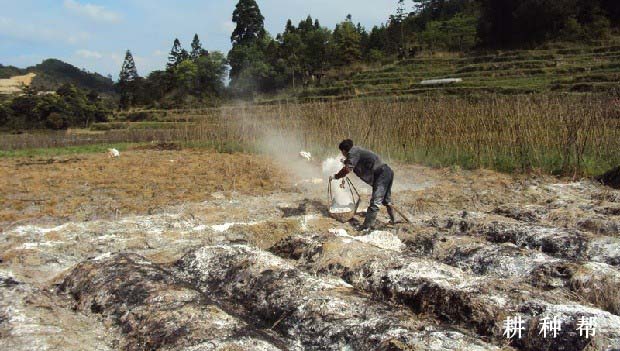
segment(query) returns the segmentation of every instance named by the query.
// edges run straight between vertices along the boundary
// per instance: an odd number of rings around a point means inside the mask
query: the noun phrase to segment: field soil
[[[110,159],[104,153],[51,158],[13,158],[0,161],[0,349],[23,350],[530,350],[620,350],[620,191],[589,181],[565,182],[552,177],[533,175],[512,176],[484,170],[474,171],[395,164],[394,201],[412,222],[389,225],[383,211],[376,231],[360,233],[353,227],[363,219],[363,210],[352,223],[342,223],[328,216],[326,179],[321,178],[320,161],[296,161],[293,168],[264,156],[188,150],[144,150],[123,151],[120,158]],[[524,324],[521,337],[505,338],[504,320],[520,316]],[[542,320],[555,317],[563,324],[556,338],[539,334]],[[581,318],[594,318],[597,333],[587,338],[578,333]],[[364,210],[371,190],[353,178],[362,194]]]
[[[56,223],[60,224],[69,221],[90,221],[132,214],[147,214],[161,211],[170,206],[205,201],[214,192],[262,195],[286,188],[281,184],[284,174],[265,158],[238,154],[232,155],[198,151],[185,151],[149,150],[133,150],[116,159],[109,159],[106,154],[86,154],[49,158],[24,158],[4,159],[0,161],[0,172],[4,175],[0,180],[0,192],[3,204],[0,209],[0,226],[6,227],[17,222]]]

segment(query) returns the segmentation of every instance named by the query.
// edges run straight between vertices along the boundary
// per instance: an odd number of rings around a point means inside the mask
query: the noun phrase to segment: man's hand
[[[344,178],[350,171],[347,167],[343,167],[335,176],[334,174],[334,179],[338,180]]]

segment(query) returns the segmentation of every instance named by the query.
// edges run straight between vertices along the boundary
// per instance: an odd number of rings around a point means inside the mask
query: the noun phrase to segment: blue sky
[[[111,74],[116,80],[126,49],[132,49],[139,72],[142,76],[153,70],[163,68],[174,38],[179,38],[184,47],[188,48],[194,33],[198,34],[206,49],[227,52],[230,47],[230,34],[234,26],[230,19],[237,0],[184,0],[170,1],[148,0],[0,0],[0,64],[26,67],[40,62],[46,58],[57,58],[79,67],[106,75]],[[288,17],[297,23],[309,14],[319,19],[322,25],[332,28],[348,14],[352,14],[354,22],[360,22],[368,28],[385,22],[390,14],[395,12],[397,0],[257,0],[265,19],[265,26],[272,35],[282,31]]]

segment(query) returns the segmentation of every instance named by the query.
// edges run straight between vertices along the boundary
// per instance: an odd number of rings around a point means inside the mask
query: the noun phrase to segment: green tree
[[[389,32],[387,27],[384,25],[379,26],[374,26],[370,32],[365,50],[365,51],[369,53],[373,50],[382,52],[387,55],[393,54],[397,52],[399,45],[398,43],[390,40]]]
[[[207,54],[209,53],[205,50],[204,50],[198,36],[198,34],[195,34],[193,40],[191,44],[191,48],[190,57],[192,60],[196,60],[202,56]]]
[[[593,15],[592,21],[588,23],[587,28],[588,37],[592,39],[606,39],[610,36],[610,32],[611,23],[609,19],[604,16],[600,14]]]
[[[129,107],[136,103],[136,97],[138,96],[142,80],[139,77],[133,56],[129,50],[127,50],[126,55],[119,77],[119,81],[117,86],[120,97],[119,102],[119,108],[124,109]]]
[[[518,0],[507,0],[503,1],[497,0],[481,0],[481,15],[478,26],[478,34],[483,43],[488,46],[497,47],[506,46],[511,44],[516,40],[512,37],[515,32],[516,28],[513,14],[516,9],[518,4]]]
[[[39,128],[64,129],[73,126],[85,127],[94,122],[105,121],[109,112],[102,104],[100,99],[94,94],[81,90],[70,84],[64,84],[57,89],[56,94],[49,94],[37,95],[34,90],[27,89],[24,94],[13,99],[8,107],[6,125],[14,129],[35,129]]]
[[[289,65],[281,45],[282,35],[279,34],[276,40],[272,40],[269,42],[265,51],[265,60],[270,67],[269,76],[266,81],[266,86],[273,90],[285,88],[292,84],[293,69]]]
[[[258,42],[251,45],[237,45],[228,53],[228,61],[231,68],[230,74],[231,78],[230,86],[233,93],[240,95],[248,95],[256,92],[273,90],[274,68],[267,59],[266,53],[271,39],[266,36],[262,42]]]
[[[295,26],[292,23],[291,19],[288,19],[286,24],[284,34],[291,33],[295,33],[297,30]]]
[[[218,51],[212,51],[209,55],[200,57],[196,62],[197,70],[197,82],[199,91],[215,96],[220,96],[225,89],[224,82],[227,72],[227,61],[225,55]]]
[[[400,52],[405,53],[406,50],[405,45],[405,21],[407,16],[405,10],[405,0],[398,0],[398,5],[396,15],[396,19],[398,27],[399,33],[399,37],[400,41],[399,50]]]
[[[127,50],[125,58],[119,76],[119,82],[130,82],[134,80],[139,77],[133,56],[130,50]]]
[[[298,26],[298,30],[302,36],[304,36],[312,32],[315,28],[312,17],[310,15],[304,20],[300,21],[300,22]]]
[[[604,1],[593,1],[577,0],[578,2],[577,9],[578,7],[578,13],[576,17],[584,30],[584,39],[606,39],[610,33],[611,23],[610,18],[613,17],[613,12],[606,11],[603,6],[606,5]]]
[[[332,40],[332,34],[330,30],[319,25],[314,27],[315,29],[306,36],[305,41],[305,51],[303,56],[306,68],[311,78],[313,78],[318,74],[323,72],[329,64],[329,55],[331,50]],[[318,76],[320,80],[321,75],[319,74]]]
[[[420,34],[421,41],[430,49],[442,49],[454,51],[463,51],[468,50],[474,47],[477,39],[476,32],[477,18],[473,16],[468,16],[460,14],[448,20],[444,21],[432,21],[427,24],[427,28]]]
[[[610,22],[616,27],[620,26],[620,1],[616,0],[600,0],[600,5],[602,9],[605,13]]]
[[[264,24],[264,18],[255,0],[239,0],[233,13],[232,20],[236,25],[236,27],[231,36],[231,42],[235,45],[240,45],[249,44],[261,39],[265,35]]]
[[[361,57],[361,37],[351,20],[349,15],[346,21],[342,22],[336,26],[333,35],[333,39],[335,43],[335,52],[337,64],[344,65],[350,64],[359,61]]]
[[[285,61],[286,65],[285,65],[287,73],[290,73],[291,81],[292,79],[293,88],[295,88],[296,78],[301,75],[303,68],[302,60],[305,53],[304,44],[302,41],[301,33],[293,27],[289,28],[287,25],[287,29],[280,37],[280,56]]]
[[[55,95],[46,95],[42,96],[36,108],[41,114],[46,116],[46,123],[49,128],[62,129],[72,126],[80,126],[85,127],[94,122],[98,122],[105,121],[108,112],[100,103],[100,99],[96,95],[77,88],[71,84],[65,84],[58,89]]]
[[[559,38],[566,39],[596,39],[603,38],[609,34],[611,23],[607,16],[613,16],[614,8],[607,6],[612,3],[602,0],[480,0],[481,15],[479,20],[478,33],[483,44],[494,47],[530,45]]]
[[[168,60],[167,69],[173,70],[188,56],[187,51],[183,49],[179,40],[180,39],[174,39],[173,45],[169,54]]]
[[[191,92],[195,89],[197,80],[198,72],[198,67],[193,61],[189,60],[185,60],[180,63],[179,64],[174,71],[178,87],[185,93]]]
[[[69,84],[65,84],[58,89],[56,95],[45,95],[38,98],[37,104],[34,110],[44,122],[44,128],[59,130],[67,128],[72,125],[78,125],[83,126],[88,123],[80,124],[86,115],[90,115],[83,110],[86,106],[86,103],[81,104],[77,96],[77,89],[73,86]],[[71,96],[67,95],[62,95],[58,94],[59,91],[63,93],[68,90],[72,90]]]
[[[6,125],[8,121],[12,118],[10,109],[8,108],[10,107],[3,105],[5,104],[0,103],[0,126],[2,126]]]
[[[228,55],[228,62],[230,66],[230,70],[231,86],[236,93],[244,94],[256,90],[262,90],[268,87],[267,81],[273,73],[273,68],[267,60],[266,54],[266,50],[271,40],[264,29],[264,19],[257,4],[254,0],[239,0],[233,13],[232,20],[237,25],[231,36],[232,48]]]
[[[29,128],[41,128],[44,121],[44,116],[43,118],[35,111],[38,101],[37,92],[33,89],[23,89],[24,94],[14,98],[9,104],[9,108],[13,113],[13,119],[9,124],[10,127],[14,129]]]
[[[300,83],[306,86],[311,82],[321,77],[320,73],[329,63],[329,59],[331,40],[331,30],[320,26],[319,20],[313,20],[310,15],[305,19],[300,21],[297,28],[289,18],[283,32],[277,35],[276,40],[269,42],[265,51],[265,59],[272,69],[269,74],[267,85],[274,89],[284,88],[292,85],[295,89]]]
[[[145,82],[144,87],[144,93],[145,97],[144,102],[148,104],[155,104],[162,100],[166,95],[169,92],[173,89],[175,84],[174,80],[175,78],[173,72],[169,70],[158,70],[150,73]]]
[[[46,101],[45,99],[38,104],[37,108],[47,119],[52,112],[60,114],[60,116],[54,116],[53,120],[48,122],[50,128],[57,129],[64,129],[71,125],[78,125],[83,123],[88,126],[90,114],[89,105],[84,93],[71,84],[65,84],[56,90],[56,95],[61,101]]]
[[[414,6],[414,12],[409,14],[409,17],[416,16],[422,30],[428,22],[440,20],[447,20],[458,14],[462,14],[465,13],[470,14],[470,10],[477,7],[475,1],[469,0],[413,0]]]

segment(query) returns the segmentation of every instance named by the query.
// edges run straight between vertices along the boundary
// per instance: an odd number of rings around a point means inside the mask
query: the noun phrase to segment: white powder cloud
[[[119,22],[121,19],[121,15],[112,11],[106,9],[105,7],[88,3],[82,4],[77,1],[73,0],[64,0],[64,7],[69,10],[75,13],[89,18],[97,21],[108,22]]]

